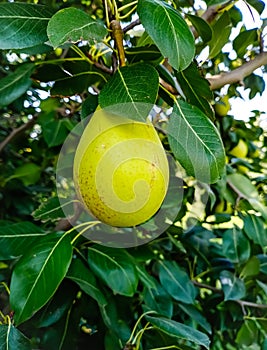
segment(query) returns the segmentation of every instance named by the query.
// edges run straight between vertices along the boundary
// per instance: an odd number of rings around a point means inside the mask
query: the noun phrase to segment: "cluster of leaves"
[[[247,31],[243,26],[232,44],[237,56],[234,60],[222,49],[229,40],[231,31],[242,19],[237,7],[224,5],[225,1],[207,1],[207,5],[216,5],[217,16],[210,24],[200,17],[190,2],[154,0],[133,1],[77,1],[51,2],[50,6],[19,2],[0,4],[0,58],[1,64],[0,79],[1,137],[3,141],[0,145],[2,174],[0,178],[2,211],[0,224],[1,292],[0,298],[1,308],[0,345],[3,349],[74,349],[93,348],[110,350],[129,349],[237,349],[266,349],[267,320],[266,255],[267,237],[266,158],[267,138],[259,124],[258,112],[249,122],[237,121],[231,116],[217,117],[212,107],[214,98],[204,74],[217,74],[219,62],[232,69],[234,62],[240,64],[260,53],[262,42],[257,30]],[[60,149],[69,132],[99,105],[103,108],[131,103],[127,111],[131,118],[142,121],[151,107],[156,104],[165,118],[171,108],[168,122],[160,120],[157,126],[164,145],[186,170],[187,176],[183,179],[184,195],[180,200],[178,188],[174,190],[173,207],[183,204],[175,221],[162,236],[143,246],[129,249],[116,249],[99,245],[83,237],[66,223],[55,189],[55,168]],[[117,21],[127,29],[133,13],[137,14],[145,30],[141,33],[129,29],[125,30],[123,43],[120,29],[112,30],[112,21]],[[245,81],[252,97],[264,89],[262,77],[251,74]],[[190,230],[190,213],[196,197],[204,208],[204,214]],[[230,154],[240,139],[244,139],[249,149],[245,159]],[[193,58],[209,46],[209,58],[199,70]],[[103,229],[92,221],[84,228],[104,234]],[[261,1],[250,2],[261,14],[264,5]],[[230,96],[238,95],[237,86],[233,84],[228,91]],[[208,202],[201,197],[208,190]],[[225,168],[225,152],[229,160]],[[153,224],[147,228],[153,232]]]

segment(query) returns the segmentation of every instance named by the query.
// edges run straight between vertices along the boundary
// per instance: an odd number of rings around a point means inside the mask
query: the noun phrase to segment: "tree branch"
[[[0,143],[0,154],[8,143],[9,143],[20,134],[24,132],[26,130],[32,128],[35,123],[38,116],[36,115],[26,123],[22,124],[20,127],[13,129],[9,135]]]
[[[258,68],[262,66],[267,64],[267,52],[263,52],[258,55],[252,60],[249,61],[245,63],[241,66],[235,69],[230,72],[220,73],[220,74],[209,77],[207,77],[208,82],[209,80],[211,90],[215,90],[220,88],[227,84],[240,83],[242,86],[243,82],[243,79],[249,75]]]
[[[132,22],[128,25],[122,29],[124,33],[125,33],[130,30],[134,28],[136,26],[140,24],[141,24],[141,23],[140,19],[138,19]]]

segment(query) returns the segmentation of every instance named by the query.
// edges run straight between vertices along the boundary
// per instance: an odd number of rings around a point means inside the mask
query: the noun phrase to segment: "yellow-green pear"
[[[231,106],[229,102],[229,97],[226,95],[225,95],[216,103],[214,107],[216,114],[220,116],[224,116],[227,115],[227,114],[231,108]]]
[[[79,197],[88,211],[101,221],[112,226],[127,227],[138,225],[148,220],[158,211],[165,197],[167,191],[169,178],[169,168],[166,154],[157,133],[152,124],[131,120],[119,115],[111,114],[103,110],[97,110],[84,130],[77,148],[74,163],[74,183]]]
[[[246,157],[248,152],[248,148],[247,144],[243,139],[239,139],[238,144],[228,153],[235,157],[240,158],[244,158]]]

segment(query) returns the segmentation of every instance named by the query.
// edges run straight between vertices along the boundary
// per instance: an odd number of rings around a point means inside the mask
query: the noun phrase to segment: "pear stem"
[[[115,42],[115,46],[118,52],[119,64],[122,67],[126,65],[125,53],[123,43],[123,38],[124,34],[119,21],[116,20],[112,20],[110,23],[110,28],[112,31],[112,35]]]

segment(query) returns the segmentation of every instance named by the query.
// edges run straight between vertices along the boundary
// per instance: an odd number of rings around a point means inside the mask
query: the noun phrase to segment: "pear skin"
[[[152,217],[159,209],[166,195],[169,179],[169,168],[166,154],[157,133],[152,124],[131,120],[119,115],[111,114],[103,110],[99,110],[91,118],[82,135],[76,151],[74,162],[74,182],[77,193],[85,208],[99,220],[112,226],[123,227],[135,226],[143,223]]]

